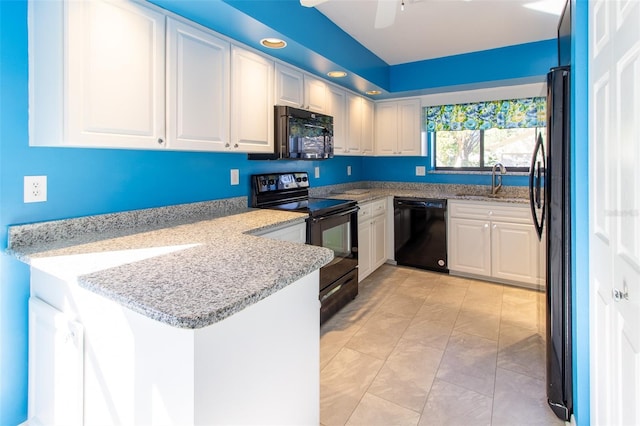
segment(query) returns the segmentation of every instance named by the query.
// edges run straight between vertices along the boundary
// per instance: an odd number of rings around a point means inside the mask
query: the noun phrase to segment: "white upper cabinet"
[[[399,155],[412,156],[417,156],[422,155],[421,142],[421,105],[419,99],[405,99],[407,100],[378,102],[376,105],[375,120],[375,128],[376,126],[375,138],[376,154],[383,156]]]
[[[334,155],[341,155],[346,153],[346,127],[347,123],[346,112],[346,91],[338,87],[331,85],[326,85],[327,109],[327,114],[333,117],[333,128],[334,150]]]
[[[274,147],[273,137],[274,91],[273,87],[274,63],[266,58],[257,54],[232,45],[231,52],[232,63],[231,68],[231,141],[230,149],[245,152],[272,152]]]
[[[67,123],[64,138],[64,145],[79,146],[154,148],[164,145],[165,133],[165,15],[132,2],[109,2],[96,0],[65,2],[67,25],[64,35],[66,50],[66,74],[63,91]]]
[[[326,84],[321,80],[312,77],[308,75],[304,75],[304,85],[305,89],[304,94],[305,103],[304,104],[306,109],[320,113],[326,114],[327,110],[326,89]]]
[[[323,81],[290,67],[277,63],[275,66],[276,80],[275,84],[276,94],[276,104],[281,105],[286,105],[309,110],[320,113],[328,113],[327,98],[327,85]]]
[[[167,147],[171,149],[200,150],[224,150],[229,142],[230,115],[229,111],[230,59],[230,44],[207,32],[168,17],[167,24]]]
[[[360,147],[362,155],[374,155],[374,111],[375,107],[373,102],[361,96],[361,114],[362,112],[361,121],[362,131],[361,136]]]
[[[354,93],[346,92],[346,112],[347,122],[345,140],[342,147],[342,152],[336,152],[336,154],[354,155],[369,155],[373,154],[373,127],[374,109],[373,102]]]

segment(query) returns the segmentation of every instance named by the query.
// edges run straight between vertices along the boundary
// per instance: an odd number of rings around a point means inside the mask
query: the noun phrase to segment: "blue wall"
[[[223,198],[249,194],[249,174],[279,170],[301,170],[311,172],[315,166],[321,167],[321,178],[312,178],[311,185],[318,186],[367,179],[373,180],[478,183],[488,184],[488,176],[430,175],[424,178],[415,178],[415,165],[427,165],[428,157],[385,158],[339,157],[323,162],[249,162],[244,154],[226,154],[156,151],[68,149],[56,148],[29,148],[28,143],[28,84],[26,5],[24,0],[0,1],[0,253],[6,249],[8,225]],[[29,271],[25,265],[5,255],[0,255],[0,425],[14,425],[26,419],[27,357],[27,304],[29,289]],[[22,180],[24,175],[48,175],[48,201],[44,203],[24,204],[22,200]],[[240,186],[229,185],[229,171],[232,167],[240,170]],[[503,57],[496,66],[509,69],[516,58]],[[522,184],[519,177],[508,177],[504,184]],[[520,68],[508,73],[513,80],[522,77]],[[346,174],[347,164],[352,166],[352,176]],[[211,2],[191,2],[205,6]]]
[[[574,240],[572,244],[573,256],[572,260],[573,324],[573,363],[574,411],[577,423],[581,425],[590,425],[590,402],[589,303],[589,176],[588,94],[589,90],[588,77],[588,0],[570,0],[573,10],[572,62],[573,68],[571,93],[572,115],[572,166],[573,170],[572,183],[572,221]]]

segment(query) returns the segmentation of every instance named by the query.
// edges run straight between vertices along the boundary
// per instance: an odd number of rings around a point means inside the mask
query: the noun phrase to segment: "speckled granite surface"
[[[279,211],[246,209],[246,201],[242,208],[243,212],[216,218],[196,221],[200,214],[190,214],[193,208],[207,210],[210,206],[180,206],[163,208],[168,217],[146,211],[141,215],[157,219],[139,219],[135,227],[128,219],[137,216],[131,212],[54,222],[30,225],[10,229],[13,236],[8,251],[23,261],[48,273],[113,300],[138,313],[179,328],[201,328],[217,322],[272,294],[331,261],[333,254],[329,249],[259,237],[250,234],[306,221],[306,214]],[[219,216],[228,212],[209,211],[203,215]],[[112,224],[112,229],[101,221],[101,217]],[[92,224],[93,229],[83,229],[83,224]]]
[[[330,250],[313,246],[270,240],[249,234],[289,224],[305,222],[306,214],[266,210],[248,210],[246,196],[228,199],[9,227],[8,253],[35,267],[104,296],[148,317],[182,328],[200,328],[217,322],[268,296],[329,262],[334,256]],[[526,187],[504,187],[497,198],[488,197],[490,190],[488,186],[384,182],[365,181],[314,188],[310,191],[312,196],[351,199],[361,202],[388,196],[403,196],[528,203]]]
[[[527,187],[506,186],[501,189],[496,196],[490,196],[490,186],[476,185],[441,184],[391,182],[362,181],[353,183],[333,185],[310,189],[311,196],[322,197],[329,197],[345,199],[352,199],[360,202],[367,201],[387,196],[397,196],[431,198],[516,203],[529,204]]]

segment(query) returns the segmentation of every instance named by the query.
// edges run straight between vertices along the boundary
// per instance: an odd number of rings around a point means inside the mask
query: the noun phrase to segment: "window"
[[[500,162],[511,171],[528,171],[532,154],[538,134],[544,134],[546,99],[542,98],[528,98],[522,99],[426,107],[425,112],[426,130],[431,133],[436,170],[490,170],[495,163]]]

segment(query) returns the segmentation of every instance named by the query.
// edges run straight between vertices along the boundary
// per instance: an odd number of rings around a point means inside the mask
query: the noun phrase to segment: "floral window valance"
[[[546,97],[540,97],[528,98],[461,104],[426,107],[426,125],[427,131],[468,130],[482,130],[492,128],[519,128],[546,127]]]

